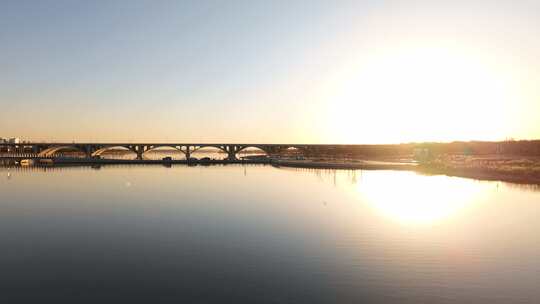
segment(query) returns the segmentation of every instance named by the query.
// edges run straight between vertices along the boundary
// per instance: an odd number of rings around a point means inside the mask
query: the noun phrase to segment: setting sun
[[[503,139],[509,130],[506,116],[513,101],[518,98],[515,85],[502,68],[468,54],[443,48],[414,48],[383,52],[359,62],[337,86],[335,95],[328,103],[328,111],[333,132],[342,142],[353,143],[360,140],[375,143],[387,142],[434,141],[442,141],[478,139],[491,140]]]

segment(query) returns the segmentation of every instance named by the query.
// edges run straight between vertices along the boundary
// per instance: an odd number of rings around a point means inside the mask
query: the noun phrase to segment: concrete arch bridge
[[[271,144],[224,144],[202,143],[191,144],[179,143],[178,144],[172,143],[136,143],[56,143],[35,143],[26,143],[22,145],[25,151],[31,150],[37,157],[46,158],[53,158],[63,152],[78,152],[83,153],[88,158],[94,158],[100,156],[108,151],[120,149],[130,151],[136,154],[138,159],[143,159],[143,155],[147,152],[166,147],[180,151],[189,159],[193,153],[201,149],[210,147],[222,151],[227,154],[227,160],[237,160],[237,154],[248,149],[258,149],[270,156],[280,155],[285,151],[292,148],[297,150],[304,155],[321,149],[320,145]]]

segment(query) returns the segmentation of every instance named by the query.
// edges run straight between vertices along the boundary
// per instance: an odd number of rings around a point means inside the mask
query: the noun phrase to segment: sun
[[[382,52],[376,56],[367,58],[352,66],[349,72],[336,87],[335,92],[329,100],[327,112],[332,135],[347,143],[393,143],[419,141],[486,140],[504,139],[508,108],[514,98],[511,81],[499,70],[474,56],[442,48],[420,48],[392,52]]]

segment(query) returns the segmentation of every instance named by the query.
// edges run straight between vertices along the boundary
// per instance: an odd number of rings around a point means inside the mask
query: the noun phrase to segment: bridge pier
[[[191,156],[191,148],[190,146],[186,146],[185,154],[186,160],[190,161],[189,160]]]
[[[84,151],[86,159],[87,158],[92,158],[92,155],[94,151],[93,150],[91,146],[84,146],[83,152]]]
[[[135,149],[135,153],[137,154],[136,159],[139,160],[143,160],[143,154],[145,150],[145,147],[143,146],[136,146]]]
[[[238,160],[236,156],[237,151],[239,150],[237,146],[235,145],[227,145],[229,146],[225,146],[225,151],[226,151],[228,155],[227,160],[232,161]]]

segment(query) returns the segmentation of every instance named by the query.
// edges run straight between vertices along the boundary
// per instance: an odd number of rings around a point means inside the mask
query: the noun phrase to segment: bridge
[[[97,158],[108,151],[121,150],[126,150],[135,153],[137,159],[142,160],[145,153],[161,148],[167,148],[176,150],[181,152],[185,155],[186,159],[190,159],[192,153],[204,148],[214,148],[227,154],[227,160],[237,160],[237,153],[251,149],[257,149],[270,156],[279,155],[289,149],[294,149],[303,155],[319,153],[323,151],[331,152],[329,151],[341,150],[352,145],[325,145],[303,144],[242,144],[220,143],[0,143],[0,151],[8,154],[19,153],[26,154],[30,157],[45,158],[53,158],[64,152],[76,152],[83,153],[86,158]]]

